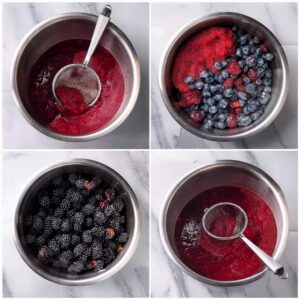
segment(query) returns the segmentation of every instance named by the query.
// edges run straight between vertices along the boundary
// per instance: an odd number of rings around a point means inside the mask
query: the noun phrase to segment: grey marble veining
[[[298,275],[298,215],[297,217],[298,207],[297,187],[298,183],[297,170],[298,160],[296,151],[282,151],[278,152],[262,151],[192,151],[179,150],[175,151],[153,151],[151,155],[151,254],[151,293],[152,297],[240,297],[297,297]],[[286,268],[289,274],[289,279],[282,281],[268,271],[260,280],[241,286],[224,288],[205,284],[190,277],[180,270],[169,258],[162,245],[158,224],[162,206],[168,194],[177,182],[190,172],[206,164],[212,163],[221,159],[231,159],[244,161],[252,164],[260,168],[271,176],[280,186],[287,201],[289,216],[289,238],[283,256],[280,261]]]
[[[17,152],[5,150],[3,167],[5,175],[3,184],[4,188],[3,195],[3,252],[3,297],[68,297],[72,298],[87,297],[107,298],[114,297],[148,297],[149,291],[149,233],[148,164],[148,152],[140,151],[125,152],[91,151],[58,151]],[[14,244],[12,232],[12,218],[20,193],[30,177],[49,165],[73,158],[85,158],[95,160],[106,164],[114,169],[124,177],[133,189],[140,203],[142,214],[142,233],[139,245],[132,258],[122,270],[112,277],[97,284],[78,287],[70,287],[56,284],[44,279],[32,271],[21,258]]]
[[[148,39],[149,25],[148,17],[149,13],[148,3],[112,3],[112,22],[119,26],[123,32],[127,35],[135,48],[140,60],[142,73],[141,87],[139,97],[134,109],[124,123],[114,131],[107,135],[94,141],[75,143],[58,141],[44,135],[32,127],[22,116],[17,109],[11,92],[10,77],[11,64],[14,53],[19,43],[26,33],[33,27],[40,22],[55,15],[67,12],[83,12],[97,14],[101,12],[103,7],[107,2],[99,1],[96,3],[60,3],[56,4],[52,3],[5,3],[3,6],[3,23],[6,30],[3,31],[3,92],[2,96],[3,100],[3,140],[4,148],[8,149],[31,148],[88,148],[103,148],[144,149],[148,148],[149,142],[149,69],[149,43]]]
[[[256,149],[260,148],[273,149],[289,148],[293,149],[297,148],[297,105],[298,101],[297,86],[298,81],[297,73],[298,67],[297,2],[292,3],[197,3],[181,4],[177,3],[163,4],[156,3],[152,5],[151,44],[151,96],[151,119],[152,123],[151,138],[151,144],[152,148],[178,148],[182,149],[189,148],[223,149],[243,148]],[[216,142],[203,139],[193,135],[181,127],[172,117],[167,110],[164,104],[159,90],[158,79],[158,69],[163,51],[171,37],[184,25],[190,22],[195,18],[217,12],[223,12],[225,11],[239,12],[254,18],[268,27],[280,41],[285,51],[289,63],[291,83],[286,104],[277,119],[265,130],[253,137],[234,142]]]

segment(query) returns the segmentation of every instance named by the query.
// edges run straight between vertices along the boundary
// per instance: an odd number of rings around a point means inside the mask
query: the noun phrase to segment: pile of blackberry
[[[46,265],[54,267],[72,274],[77,274],[88,271],[99,271],[111,263],[122,250],[128,239],[128,235],[126,231],[125,204],[116,191],[104,182],[98,176],[92,177],[76,173],[62,175],[54,179],[34,197],[32,204],[34,208],[31,214],[26,216],[24,221],[25,225],[26,241],[39,261]]]
[[[210,130],[214,128],[221,129],[249,126],[253,122],[257,121],[262,115],[266,106],[271,98],[272,88],[272,73],[271,62],[274,58],[274,56],[257,36],[253,36],[234,25],[232,30],[236,48],[235,54],[222,61],[216,61],[214,66],[217,71],[204,70],[199,74],[199,78],[195,78],[191,76],[187,76],[184,81],[193,94],[188,97],[200,96],[201,100],[185,108],[185,110],[193,120],[200,123],[200,127],[205,130]]]

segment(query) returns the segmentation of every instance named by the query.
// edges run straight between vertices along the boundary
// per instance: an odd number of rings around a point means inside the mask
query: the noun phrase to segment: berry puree
[[[247,238],[248,238],[269,255],[273,254],[277,238],[277,229],[274,217],[269,207],[259,195],[245,188],[230,186],[221,186],[204,191],[191,200],[183,209],[180,214],[176,223],[175,230],[175,242],[177,254],[186,265],[197,273],[211,279],[225,281],[242,279],[252,275],[260,271],[264,266],[262,262],[242,240],[238,238],[228,242],[218,241],[211,238],[204,232],[202,224],[202,218],[204,209],[220,202],[232,202],[244,209],[248,217],[248,225],[244,233]],[[225,213],[222,218],[214,224],[213,232],[217,235],[222,236],[231,235],[236,222],[230,216],[226,218]]]
[[[73,88],[61,87],[56,91],[59,95],[59,98],[64,105],[64,109],[57,104],[52,93],[52,81],[57,72],[63,67],[69,64],[83,62],[89,45],[89,41],[85,40],[74,39],[61,42],[55,45],[42,54],[31,70],[28,85],[28,92],[36,118],[42,125],[55,132],[68,135],[78,135],[92,132],[102,127],[111,120],[118,110],[122,102],[124,94],[124,79],[122,71],[118,63],[112,54],[102,46],[98,46],[91,59],[89,65],[98,75],[101,81],[102,87],[101,94],[97,102],[91,107],[84,103],[83,97],[79,91]]]

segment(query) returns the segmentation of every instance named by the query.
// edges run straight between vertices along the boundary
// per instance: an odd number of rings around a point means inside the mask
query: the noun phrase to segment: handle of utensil
[[[83,63],[84,65],[88,65],[91,58],[98,44],[100,39],[102,36],[110,20],[110,16],[112,11],[112,9],[110,5],[106,5],[101,13],[98,18],[97,21],[92,37],[87,53],[85,59]]]
[[[284,269],[284,267],[258,247],[252,242],[242,234],[240,234],[240,237],[248,246],[264,263],[273,273],[279,277],[279,278],[284,279],[288,278],[288,274]]]

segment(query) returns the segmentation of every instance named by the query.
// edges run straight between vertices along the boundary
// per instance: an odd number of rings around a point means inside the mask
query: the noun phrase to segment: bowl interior
[[[244,16],[233,14],[226,16],[220,15],[195,22],[189,26],[175,38],[167,52],[162,70],[162,87],[167,97],[167,107],[173,116],[181,125],[194,134],[208,138],[228,137],[242,134],[265,122],[270,117],[270,113],[278,106],[281,105],[278,100],[282,98],[283,92],[285,89],[284,63],[285,64],[283,51],[278,41],[268,29],[258,22],[254,20]],[[231,27],[236,24],[245,31],[260,38],[273,53],[275,58],[271,64],[273,72],[272,93],[271,98],[265,109],[264,113],[259,119],[248,126],[225,130],[215,129],[211,131],[205,131],[199,128],[199,124],[191,120],[185,111],[181,110],[175,110],[173,103],[178,100],[178,92],[173,86],[171,78],[172,70],[176,56],[183,44],[193,36],[203,30],[213,26]]]
[[[66,16],[54,19],[35,30],[26,41],[23,48],[22,53],[17,62],[16,69],[16,84],[18,97],[21,101],[24,108],[33,120],[38,123],[38,118],[36,117],[29,98],[27,85],[30,72],[37,59],[47,50],[56,44],[63,41],[71,39],[81,39],[90,40],[95,26],[96,16],[85,14],[78,16]],[[128,44],[129,42],[123,33],[110,22],[101,39],[100,44],[105,48],[111,52],[118,62],[123,72],[125,87],[124,95],[122,103],[118,111],[110,121],[97,131],[104,130],[117,120],[122,113],[129,102],[134,88],[134,80],[135,76],[134,71],[132,54]]]
[[[200,193],[211,188],[221,186],[237,186],[247,188],[254,191],[263,198],[270,208],[275,218],[277,229],[277,240],[273,255],[276,257],[282,250],[282,245],[287,228],[284,224],[286,222],[285,217],[285,212],[282,199],[283,195],[274,188],[270,183],[268,179],[260,175],[251,169],[236,165],[213,165],[195,172],[194,175],[184,180],[177,189],[172,192],[169,204],[167,208],[165,219],[165,227],[167,240],[177,258],[180,259],[176,252],[175,241],[175,227],[179,214],[189,201]],[[191,272],[195,273],[186,266]],[[211,281],[215,280],[207,279]],[[198,277],[201,278],[200,274]]]
[[[16,213],[16,233],[19,245],[22,249],[23,257],[30,267],[42,275],[47,274],[46,277],[73,281],[92,278],[107,272],[120,262],[131,244],[136,224],[134,206],[133,208],[132,192],[127,183],[122,178],[118,176],[110,169],[105,169],[95,168],[91,166],[80,164],[74,164],[58,167],[47,171],[37,178],[28,188],[20,201],[20,205]],[[125,245],[123,250],[112,263],[102,270],[97,272],[88,272],[78,275],[73,275],[66,272],[59,271],[56,269],[45,265],[39,262],[31,249],[25,240],[26,231],[24,223],[24,218],[31,213],[34,208],[33,204],[32,204],[35,199],[34,197],[41,188],[46,186],[52,179],[60,175],[71,172],[78,172],[89,175],[98,175],[102,177],[104,182],[112,186],[121,197],[125,204],[125,214],[127,222],[127,231],[129,235],[129,240]]]

